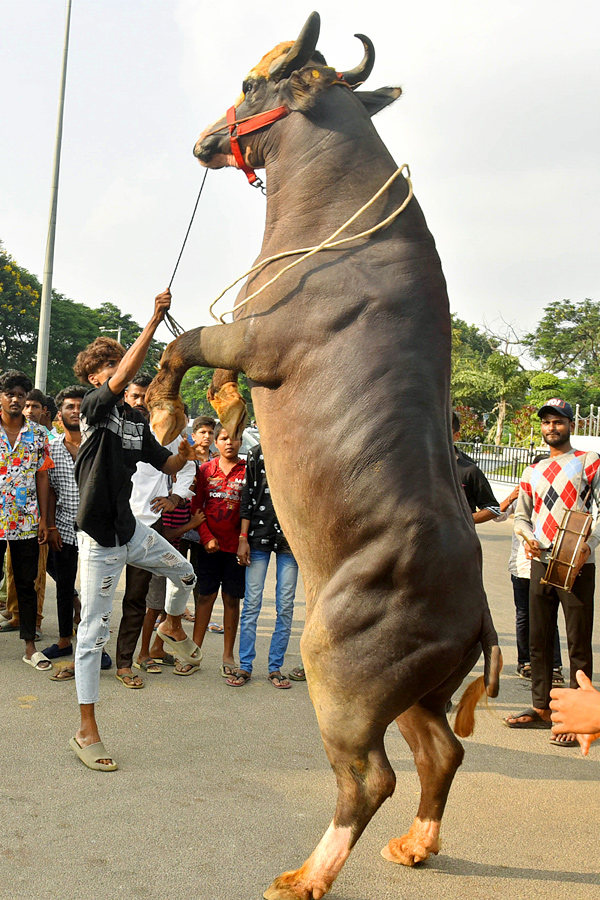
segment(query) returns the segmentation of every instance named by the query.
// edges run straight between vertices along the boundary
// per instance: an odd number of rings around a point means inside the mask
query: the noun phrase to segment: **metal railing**
[[[472,459],[489,479],[507,483],[517,484],[520,480],[523,471],[541,451],[534,449],[470,442],[464,442],[460,441],[455,446]]]
[[[594,404],[590,404],[590,410],[589,414],[586,418],[580,414],[580,406],[578,403],[575,408],[575,435],[588,436],[600,436],[600,407],[595,407]],[[596,408],[596,413],[593,412]]]

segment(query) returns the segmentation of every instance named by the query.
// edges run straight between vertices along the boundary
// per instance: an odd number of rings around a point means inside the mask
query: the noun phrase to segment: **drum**
[[[571,510],[565,510],[563,519],[558,529],[544,578],[540,580],[542,584],[547,584],[570,592],[579,573],[578,561],[582,544],[587,540],[592,528],[592,514],[583,511]]]

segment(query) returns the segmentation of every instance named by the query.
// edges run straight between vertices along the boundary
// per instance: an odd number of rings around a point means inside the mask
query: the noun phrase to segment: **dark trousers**
[[[578,688],[575,673],[580,668],[591,680],[592,676],[592,640],[595,568],[593,564],[584,565],[574,585],[574,591],[570,592],[540,583],[540,579],[545,575],[546,565],[536,560],[532,560],[529,601],[530,621],[530,637],[532,684],[532,705],[540,710],[549,708],[552,677],[554,637],[559,603],[562,607],[565,618],[570,665],[570,688]]]
[[[122,616],[117,639],[116,656],[117,669],[131,668],[135,649],[142,630],[146,609],[146,599],[150,582],[152,577],[152,573],[134,566],[126,565],[126,585],[122,605]],[[161,534],[163,530],[161,519],[149,527]]]
[[[518,656],[518,664],[521,665],[530,663],[530,653],[529,598],[530,582],[529,578],[523,578],[511,575],[516,615],[516,637]],[[555,632],[554,645],[554,657],[553,668],[561,668],[562,661],[558,627]]]
[[[10,552],[19,611],[20,629],[20,638],[26,641],[34,641],[35,637],[37,609],[37,594],[35,588],[35,582],[38,570],[39,549],[38,538],[34,537],[20,540],[10,540]],[[0,571],[4,572],[4,560],[7,544],[7,540],[0,540]]]
[[[73,600],[75,592],[75,584],[78,562],[78,550],[77,545],[63,544],[61,551],[49,551],[47,566],[47,571],[56,583],[57,609],[58,614],[59,632],[61,638],[71,638],[73,633]]]

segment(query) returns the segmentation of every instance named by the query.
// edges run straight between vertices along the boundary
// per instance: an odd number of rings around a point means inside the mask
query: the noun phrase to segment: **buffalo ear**
[[[354,91],[354,94],[360,101],[365,108],[370,117],[372,117],[399,98],[402,92],[401,87],[385,87],[372,91]]]
[[[287,80],[281,84],[279,96],[284,105],[292,111],[306,113],[314,106],[320,94],[329,88],[337,79],[337,73],[333,68],[319,65],[308,65],[303,69],[293,72]]]

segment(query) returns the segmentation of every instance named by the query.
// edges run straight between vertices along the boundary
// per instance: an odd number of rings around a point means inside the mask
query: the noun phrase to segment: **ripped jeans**
[[[185,609],[196,579],[192,565],[159,534],[140,522],[136,522],[135,534],[126,545],[105,548],[83,532],[78,532],[81,597],[81,621],[78,628],[75,658],[75,673],[79,704],[95,704],[99,699],[101,653],[109,638],[109,627],[114,597],[123,568],[128,564],[166,577],[168,581],[165,609],[172,615],[181,615]]]

